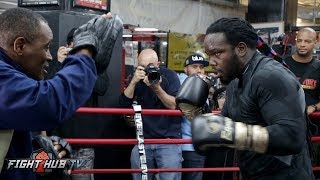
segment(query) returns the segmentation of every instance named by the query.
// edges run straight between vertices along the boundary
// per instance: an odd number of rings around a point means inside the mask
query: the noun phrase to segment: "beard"
[[[227,66],[228,68],[227,73],[222,77],[224,78],[220,78],[220,80],[223,85],[227,85],[233,80],[241,75],[241,65],[240,60],[234,51],[233,53],[229,60],[228,61]]]
[[[300,53],[298,50],[297,53],[300,57],[309,57],[311,53],[312,52]]]

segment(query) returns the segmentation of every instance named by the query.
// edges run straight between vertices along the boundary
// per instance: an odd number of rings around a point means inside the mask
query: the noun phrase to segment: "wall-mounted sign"
[[[74,0],[74,6],[78,6],[80,7],[93,9],[102,10],[109,10],[109,7],[108,0]]]
[[[169,68],[176,71],[183,71],[184,69],[184,63],[187,57],[195,53],[199,53],[207,58],[204,52],[204,48],[203,41],[205,36],[204,34],[200,34],[194,35],[171,32],[169,33],[168,44],[168,60],[167,64],[168,68]],[[211,67],[207,67],[205,71],[211,71]]]
[[[259,37],[260,36],[267,44],[272,45],[276,42],[279,40],[277,40],[280,35],[284,33],[284,22],[282,21],[278,21],[280,22],[275,22],[257,23],[252,23],[252,25],[256,31]]]
[[[20,7],[27,6],[36,6],[51,5],[59,5],[60,3],[60,1],[58,0],[20,0],[18,6],[22,6]]]

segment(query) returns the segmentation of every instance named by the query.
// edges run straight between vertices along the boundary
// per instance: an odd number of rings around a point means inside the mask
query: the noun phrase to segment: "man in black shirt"
[[[247,22],[238,18],[222,18],[211,25],[207,30],[204,42],[205,50],[209,57],[210,63],[223,83],[229,84],[226,91],[226,100],[221,115],[211,114],[198,115],[191,113],[197,112],[208,93],[205,81],[200,77],[194,76],[187,78],[176,96],[177,105],[186,116],[196,117],[192,119],[192,137],[194,148],[200,152],[207,150],[211,147],[226,147],[238,149],[238,162],[242,177],[246,179],[257,179],[261,180],[278,179],[292,179],[296,180],[307,179],[314,179],[308,148],[306,109],[303,90],[293,73],[278,62],[259,53],[256,49],[257,34],[251,25]],[[191,84],[195,84],[194,89],[190,91]]]
[[[285,61],[291,71],[296,75],[300,82],[305,93],[305,97],[306,101],[308,115],[320,109],[319,97],[320,95],[320,89],[319,82],[320,78],[319,61],[313,57],[313,50],[317,43],[317,39],[316,41],[317,36],[316,32],[310,28],[304,28],[299,30],[296,38],[296,51],[293,55],[286,58]]]
[[[318,112],[318,107],[320,107],[319,101],[320,93],[320,88],[319,84],[320,80],[320,61],[313,57],[313,50],[317,43],[317,39],[316,41],[317,36],[316,32],[310,28],[304,28],[299,30],[296,38],[296,52],[292,56],[288,56],[285,61],[289,68],[296,76],[301,84],[302,88],[304,89],[306,105],[307,105],[307,111],[308,115],[314,112]],[[317,167],[320,163],[320,143],[313,143],[313,147],[315,151],[313,158],[313,165]],[[313,135],[319,135],[318,129],[319,125],[318,119],[313,122],[317,125],[311,127],[318,127],[315,129],[313,129]],[[320,177],[320,173],[315,173],[316,178]]]

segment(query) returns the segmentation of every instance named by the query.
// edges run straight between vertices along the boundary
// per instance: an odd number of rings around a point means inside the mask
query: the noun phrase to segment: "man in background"
[[[320,61],[313,57],[313,51],[317,43],[317,33],[311,28],[307,27],[299,30],[296,37],[296,50],[294,54],[285,58],[285,61],[289,68],[295,75],[298,79],[304,91],[305,96],[305,100],[307,107],[307,114],[310,115],[310,114],[318,111],[320,107],[320,83]],[[320,145],[318,142],[314,142],[312,145],[315,150],[313,160],[313,166],[320,166]],[[312,135],[319,135],[318,129],[319,125],[318,119],[314,123],[316,124],[309,124],[311,128],[313,128]],[[320,173],[315,172],[316,179],[320,177]]]
[[[313,51],[317,43],[317,35],[315,31],[311,28],[304,28],[299,30],[296,37],[296,50],[294,54],[285,58],[285,62],[286,62],[289,68],[297,77],[303,89],[304,89],[308,115],[314,112],[317,112],[320,107],[320,87],[319,83],[320,77],[319,61],[313,57]]]
[[[64,46],[60,46],[57,53],[57,59],[52,60],[49,64],[48,73],[46,77],[44,78],[48,79],[52,78],[60,69],[61,71],[63,61],[65,60],[68,55],[69,51],[72,49],[73,45],[73,35],[75,31],[78,28],[72,28],[69,32],[67,36],[67,40],[65,45]]]
[[[129,84],[119,98],[119,104],[123,107],[132,107],[133,102],[136,101],[144,109],[176,109],[175,96],[181,86],[178,78],[176,72],[159,65],[159,60],[156,52],[151,49],[145,49],[138,55],[138,65],[134,73],[134,75]],[[143,131],[144,138],[170,138],[177,139],[181,138],[181,117],[162,115],[142,115]],[[144,145],[148,168],[181,168],[182,157],[181,154],[181,144],[146,144]],[[140,159],[138,146],[136,145],[132,148],[131,159],[131,167],[135,169],[140,169]],[[181,180],[181,172],[161,172],[159,175],[159,180]],[[147,70],[150,65],[157,69],[159,77],[155,82],[148,78]],[[139,180],[142,178],[140,173],[133,173],[133,180]],[[154,173],[148,173],[148,179],[154,179]]]
[[[62,124],[53,130],[52,134],[57,135],[63,138],[98,138],[99,130],[96,128],[104,127],[103,123],[99,119],[100,115],[92,114],[74,114],[69,121]],[[91,95],[89,99],[85,103],[83,106],[88,107],[98,107],[98,99],[103,96],[107,91],[109,85],[109,81],[107,67],[109,66],[103,66],[96,62],[96,68],[100,70]],[[50,75],[54,76],[61,68],[70,51],[73,47],[73,34],[76,29],[74,28],[68,33],[66,45],[59,47],[57,54],[57,60],[53,60],[49,69]],[[90,146],[80,145],[73,145],[72,158],[76,158],[87,159],[86,163],[82,167],[82,168],[94,169],[94,163],[95,153],[94,149]],[[111,37],[117,37],[114,39],[109,39],[112,43],[107,48],[112,50],[120,31],[123,27],[122,22],[118,16],[112,17],[112,13],[108,13],[107,15],[109,22],[107,26],[110,29],[114,29],[113,33]],[[72,179],[81,179],[94,180],[94,174],[72,174]],[[102,60],[109,63],[111,59],[112,51],[107,50],[110,52]],[[49,75],[47,78],[51,78]]]
[[[200,155],[196,152],[195,151],[192,144],[183,144],[182,147],[182,155],[183,159],[182,166],[184,168],[204,168],[205,156]],[[208,66],[209,62],[205,60],[205,58],[199,54],[193,54],[188,57],[185,61],[184,73],[188,76],[196,74],[201,75],[205,75],[205,70],[204,68]],[[185,117],[183,117],[182,122],[181,128],[182,130],[182,138],[185,139],[191,139],[191,122]],[[202,177],[203,173],[201,172],[184,172],[186,173],[182,173],[182,180],[202,180]],[[210,110],[209,106],[207,104],[206,112],[209,112]],[[180,79],[181,85],[185,79],[184,77],[184,79]]]

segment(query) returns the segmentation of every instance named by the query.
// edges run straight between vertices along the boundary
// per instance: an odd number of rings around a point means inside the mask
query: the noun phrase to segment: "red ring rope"
[[[73,139],[69,138],[71,139],[66,139],[70,144],[74,144],[93,145],[127,145],[132,144],[130,145],[137,144],[137,140],[135,139]],[[192,144],[192,143],[191,139],[145,139],[144,142],[146,144]],[[312,142],[320,142],[320,137],[316,136],[318,137],[312,137]]]
[[[149,174],[150,173],[169,172],[234,172],[239,171],[239,167],[216,167],[212,168],[173,168],[153,169],[148,169]],[[73,169],[72,174],[92,174],[111,173],[140,173],[141,171],[141,169],[82,169],[80,170],[74,170]],[[313,171],[319,171],[320,169],[320,167],[313,167]]]
[[[120,145],[137,144],[137,139],[65,139],[71,144],[96,145],[107,145],[105,144],[114,145]],[[218,172],[235,171],[239,171],[239,167],[215,167],[213,168],[177,168],[155,169],[148,169],[148,172],[152,173],[165,172]],[[125,108],[94,108],[82,107],[77,110],[78,113],[84,113],[107,114],[134,114],[134,110]],[[142,169],[82,169],[80,170],[73,170],[71,174],[80,174],[78,173],[87,174],[112,173],[141,173]],[[190,144],[192,143],[191,139],[145,139],[144,143],[147,144]],[[153,109],[145,109],[141,111],[141,114],[148,115],[154,115],[165,114],[171,116],[180,116],[183,114],[178,110]],[[320,112],[313,113],[308,117],[313,118],[320,118]],[[320,142],[320,137],[312,137],[312,142]],[[320,171],[320,167],[313,167],[313,171]],[[213,111],[213,113],[221,113],[218,111]]]
[[[120,115],[127,114],[134,114],[134,110],[129,108],[96,108],[82,107],[77,110],[78,113],[84,113],[103,114],[122,114]],[[142,109],[141,114],[146,115],[159,115],[164,114],[170,116],[181,116],[182,114],[180,111],[180,110],[159,109]],[[215,113],[219,113],[221,111],[212,111]]]
[[[127,114],[134,114],[134,110],[129,108],[94,108],[86,107],[82,107],[77,110],[78,113],[83,113],[102,114],[122,114],[120,115]],[[141,113],[144,115],[159,115],[163,114],[171,116],[179,116],[183,114],[178,110],[159,109],[143,109]],[[309,115],[310,118],[320,118],[320,112],[316,112]],[[214,113],[220,113],[220,111],[211,111]]]
[[[239,168],[237,167],[217,167],[213,168],[172,168],[154,169],[148,169],[148,173],[169,172],[216,172],[227,171],[231,172],[235,171],[239,171]],[[140,173],[141,171],[141,169],[82,169],[80,170],[73,170],[72,172],[73,174],[77,174],[81,173],[88,174],[95,173],[93,174],[102,173]]]

